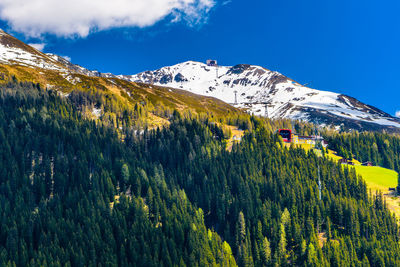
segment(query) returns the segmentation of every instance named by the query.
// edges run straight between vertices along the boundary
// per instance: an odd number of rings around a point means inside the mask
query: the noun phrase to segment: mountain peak
[[[63,70],[63,66],[53,59],[49,57],[45,54],[28,45],[14,37],[2,30],[0,32],[0,62],[2,63],[14,65],[14,64],[32,67],[38,67],[48,69]]]
[[[0,30],[0,44],[3,46],[11,48],[17,48],[31,52],[33,52],[34,48],[33,48],[21,41],[2,30]]]
[[[276,118],[300,119],[322,124],[339,126],[345,124],[357,129],[381,129],[391,127],[400,128],[400,120],[378,109],[360,102],[354,98],[336,93],[308,88],[278,72],[269,70],[260,66],[248,64],[239,64],[232,66],[220,66],[209,62],[187,61],[151,71],[147,71],[134,75],[122,75],[104,74],[97,71],[91,71],[74,64],[60,56],[52,54],[45,54],[26,44],[0,29],[0,64],[19,65],[35,68],[54,70],[60,72],[66,80],[73,80],[73,74],[81,74],[92,77],[117,78],[133,82],[138,82],[185,90],[195,94],[217,98],[236,107],[242,108],[252,114]]]
[[[70,72],[82,74],[89,76],[102,76],[98,71],[90,71],[78,65],[73,64],[63,57],[50,53],[46,54],[26,44],[2,30],[0,32],[0,63],[14,65],[19,65],[37,68],[47,69],[59,71],[65,73],[70,73]]]
[[[378,109],[360,102],[354,98],[332,92],[324,91],[308,88],[278,72],[269,70],[263,67],[249,64],[239,64],[232,66],[210,66],[204,63],[193,61],[187,61],[171,66],[165,67],[152,71],[148,71],[134,75],[120,77],[127,80],[182,89],[198,94],[217,98],[256,115],[266,116],[272,118],[283,118],[307,120],[318,123],[339,125],[344,124],[351,125],[352,128],[369,129],[376,127],[400,127],[400,120]]]

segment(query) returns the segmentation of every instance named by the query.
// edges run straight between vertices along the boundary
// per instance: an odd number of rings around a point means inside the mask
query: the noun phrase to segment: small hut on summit
[[[210,66],[217,66],[218,64],[217,65],[217,60],[208,59],[206,62],[207,65]]]

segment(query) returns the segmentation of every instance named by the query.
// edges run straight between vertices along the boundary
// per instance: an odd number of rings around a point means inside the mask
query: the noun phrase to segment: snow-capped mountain
[[[340,125],[342,123],[354,128],[372,128],[381,126],[400,127],[400,120],[376,108],[360,102],[354,98],[340,94],[308,88],[277,72],[269,70],[259,66],[240,64],[232,67],[222,66],[211,66],[199,62],[190,61],[152,71],[147,71],[136,75],[119,77],[135,82],[139,82],[184,89],[197,94],[215,97],[235,106],[245,108],[252,113],[273,118],[282,118],[299,119],[326,124]]]
[[[67,75],[70,73],[76,73],[91,76],[106,76],[106,74],[102,74],[97,71],[92,71],[72,63],[63,57],[49,53],[46,54],[28,45],[0,29],[0,64],[19,65],[36,68],[59,71]]]
[[[65,68],[58,62],[52,58],[45,54],[26,44],[6,33],[0,29],[0,63],[13,65],[13,64],[26,66],[31,67],[37,67],[46,69],[57,70],[65,70]]]
[[[152,71],[148,71],[134,75],[117,75],[89,70],[73,63],[58,55],[43,53],[0,30],[0,64],[17,65],[34,68],[45,69],[59,72],[64,79],[73,84],[79,83],[80,79],[77,74],[94,77],[113,78],[118,78],[130,81],[158,85],[186,90],[199,95],[210,96],[244,109],[253,114],[277,118],[299,119],[336,126],[343,124],[349,128],[366,129],[400,128],[400,120],[376,108],[360,102],[354,98],[340,94],[308,88],[277,72],[269,70],[259,66],[240,64],[232,67],[224,66],[211,66],[198,62],[190,61]]]

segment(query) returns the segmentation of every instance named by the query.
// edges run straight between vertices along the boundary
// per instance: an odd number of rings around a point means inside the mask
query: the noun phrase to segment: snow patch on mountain
[[[9,63],[17,63],[18,65],[22,65],[54,70],[63,70],[61,67],[41,57],[22,50],[17,48],[10,47],[0,46],[0,62],[8,64]]]
[[[134,75],[116,75],[109,73],[101,73],[95,70],[93,71],[72,63],[66,58],[53,54],[45,54],[0,30],[0,63],[12,65],[19,65],[42,69],[54,70],[59,72],[70,84],[77,84],[81,82],[78,74],[92,77],[117,78],[130,81],[181,89],[197,94],[216,98],[240,108],[246,109],[249,113],[274,118],[285,118],[309,121],[327,125],[340,125],[344,122],[360,128],[376,125],[400,128],[400,118],[394,117],[378,109],[363,103],[349,96],[326,91],[309,88],[277,72],[258,66],[246,64],[240,64],[233,66],[210,66],[201,62],[189,61],[152,71],[147,71]]]
[[[0,63],[11,64],[15,64],[54,70],[64,70],[56,61],[49,58],[44,54],[30,46],[26,45],[15,38],[0,30]]]
[[[400,127],[400,120],[380,110],[360,102],[354,98],[332,92],[313,89],[302,85],[278,72],[269,70],[259,66],[240,64],[232,67],[226,66],[209,66],[200,62],[190,61],[166,67],[153,71],[146,71],[136,75],[124,76],[117,76],[130,81],[146,83],[182,89],[198,94],[214,97],[238,107],[247,109],[251,113],[272,118],[283,118],[298,119],[310,121],[316,121],[317,117],[333,116],[340,118],[378,124],[380,125]]]

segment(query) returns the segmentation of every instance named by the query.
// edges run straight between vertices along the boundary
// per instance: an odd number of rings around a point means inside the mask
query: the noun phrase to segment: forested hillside
[[[378,132],[355,132],[353,133],[346,133],[330,135],[327,139],[331,148],[339,152],[339,154],[347,158],[355,158],[363,162],[366,161],[371,161],[380,166],[386,167],[391,169],[400,170],[400,140],[399,136]]]
[[[355,158],[361,162],[370,161],[375,165],[387,168],[400,172],[400,137],[397,135],[388,134],[383,132],[365,132],[361,133],[357,132],[351,133],[342,133],[340,134],[336,133],[327,135],[327,139],[329,143],[330,148],[336,151],[342,156],[349,158]]]
[[[54,91],[46,91],[32,84],[11,84],[1,90],[0,127],[1,150],[0,199],[0,266],[106,266],[127,266],[216,265],[236,265],[229,245],[215,232],[205,227],[203,211],[191,204],[183,190],[175,186],[167,186],[162,168],[157,162],[146,160],[122,143],[112,128],[99,127],[93,122],[82,119],[81,113],[67,101],[58,97]],[[110,203],[114,201],[116,195],[120,195],[119,201],[110,208]],[[157,216],[153,209],[157,206]]]
[[[271,121],[245,115],[232,114],[225,120],[211,115],[174,111],[165,116],[169,126],[149,131],[134,122],[142,118],[140,114],[129,123],[112,124],[102,118],[96,119],[88,117],[83,113],[81,95],[58,96],[55,91],[43,89],[39,85],[14,81],[1,88],[0,123],[0,219],[0,266],[236,266],[384,266],[400,266],[399,229],[395,219],[387,209],[381,195],[370,196],[364,182],[355,172],[327,159],[297,148],[285,148],[274,131],[279,126],[289,126],[289,121]],[[241,143],[235,144],[231,153],[225,150],[225,131],[222,125],[228,123],[247,130]],[[313,126],[298,124],[294,127],[300,132],[311,132]],[[318,187],[318,175],[322,183]]]
[[[322,159],[313,154],[307,154],[301,149],[282,149],[277,137],[265,130],[262,122],[253,118],[254,131],[246,136],[245,140],[230,153],[226,152],[206,154],[200,147],[196,151],[196,142],[191,142],[193,148],[181,151],[173,149],[198,138],[196,134],[191,138],[185,137],[181,142],[177,137],[183,134],[170,135],[166,129],[163,139],[170,137],[169,146],[160,148],[157,144],[158,137],[150,141],[150,157],[162,163],[167,177],[174,177],[179,169],[177,180],[171,181],[183,187],[191,200],[199,205],[206,212],[206,224],[210,225],[232,245],[238,262],[241,266],[269,264],[285,265],[290,263],[314,265],[355,265],[368,261],[375,266],[400,264],[395,257],[398,250],[398,226],[385,207],[380,195],[372,199],[368,196],[365,184],[353,170],[344,169],[339,165],[326,159]],[[322,249],[318,241],[318,232],[327,236],[327,242]],[[318,188],[318,165],[321,171],[322,189],[320,200]],[[182,154],[187,156],[187,160],[183,160]],[[385,251],[387,246],[394,250]],[[171,131],[176,132],[172,127]]]

